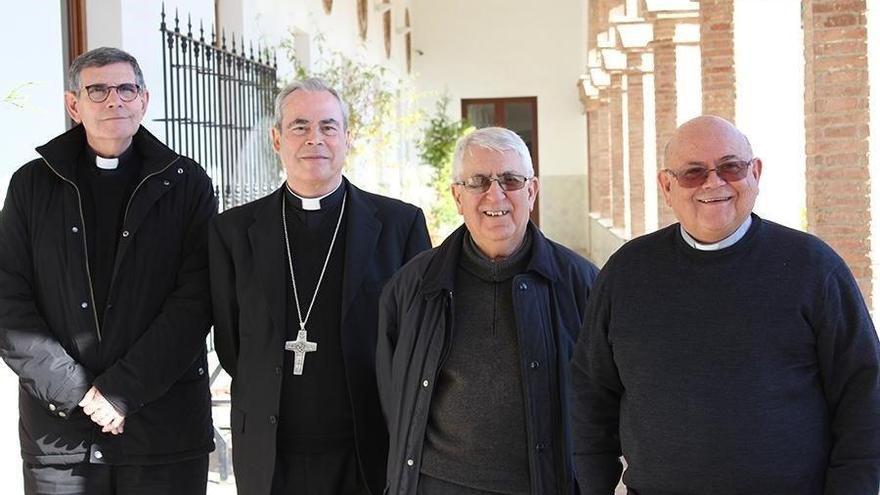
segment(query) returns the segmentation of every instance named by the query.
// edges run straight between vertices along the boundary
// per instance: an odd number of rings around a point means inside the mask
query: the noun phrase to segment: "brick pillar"
[[[611,217],[614,227],[624,229],[626,220],[625,215],[623,160],[623,154],[624,139],[623,132],[622,77],[622,73],[613,73],[610,78],[611,83],[608,89],[609,101],[609,118],[610,146],[609,153],[611,173]]]
[[[665,167],[663,160],[665,147],[677,127],[676,72],[676,48],[673,40],[677,20],[663,18],[654,20],[654,39],[649,45],[654,54],[655,98],[655,124],[658,170]],[[661,191],[658,185],[658,226],[662,228],[676,221],[672,210],[667,206]]]
[[[630,223],[632,238],[645,233],[645,195],[643,151],[644,147],[644,132],[643,117],[644,111],[643,78],[642,73],[638,70],[632,70],[627,73],[627,109],[628,127],[629,167],[630,187],[629,191],[631,210]],[[641,63],[641,53],[627,53],[628,67],[638,67]]]
[[[864,0],[843,1],[837,0],[802,0],[805,54],[806,193],[808,230],[827,241],[846,261],[858,282],[867,302],[871,307],[870,221],[869,127],[866,4]]]
[[[702,89],[702,110],[704,114],[718,115],[735,123],[736,75],[734,65],[734,0],[700,0],[700,38]]]
[[[611,185],[609,151],[609,143],[610,139],[609,126],[607,97],[606,91],[601,89],[598,108],[589,114],[590,120],[589,124],[590,134],[590,166],[589,171],[590,197],[590,206],[591,212],[597,213],[603,218],[610,218],[611,212]]]
[[[590,212],[599,212],[601,209],[602,195],[602,180],[599,153],[600,141],[599,118],[599,109],[594,109],[588,113],[587,129],[589,146],[588,155],[588,173],[589,195],[589,208]]]

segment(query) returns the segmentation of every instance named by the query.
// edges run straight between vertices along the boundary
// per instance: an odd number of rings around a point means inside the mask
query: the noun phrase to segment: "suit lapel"
[[[262,207],[256,211],[254,223],[248,228],[248,234],[254,258],[254,267],[263,289],[266,300],[268,304],[271,318],[274,322],[278,333],[283,336],[286,334],[286,274],[288,270],[288,262],[284,251],[281,213],[280,209],[283,201],[281,188],[269,197]]]
[[[348,190],[349,198],[346,208],[346,243],[343,285],[343,295],[341,319],[344,329],[346,315],[363,281],[367,269],[373,256],[382,226],[381,222],[377,217],[377,211],[375,207],[363,192],[348,182]]]

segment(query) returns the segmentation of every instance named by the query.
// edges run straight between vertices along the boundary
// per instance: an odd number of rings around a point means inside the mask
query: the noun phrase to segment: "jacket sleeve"
[[[623,390],[608,337],[610,322],[610,303],[607,285],[602,272],[590,294],[585,321],[576,346],[572,364],[572,384],[573,394],[572,423],[576,477],[583,495],[613,495],[622,471],[619,426],[620,402]]]
[[[231,254],[220,231],[219,223],[220,217],[216,217],[211,223],[209,231],[209,256],[212,302],[214,322],[214,344],[220,363],[230,376],[234,378],[236,374],[239,349],[239,336],[238,327],[239,309],[238,302],[235,296],[235,272]]]
[[[407,239],[404,254],[404,263],[423,251],[431,248],[431,240],[428,232],[424,215],[421,209],[417,209],[417,212],[413,219]]]
[[[376,377],[380,403],[387,425],[391,427],[394,419],[391,414],[395,403],[395,395],[393,391],[393,360],[398,334],[398,325],[397,302],[394,295],[397,277],[396,275],[384,288],[379,300],[378,316],[376,360]]]
[[[817,302],[816,307],[821,308],[821,328],[817,329],[818,358],[825,396],[831,416],[832,448],[825,480],[825,495],[876,495],[880,482],[880,346],[876,332],[858,287],[848,269],[842,262],[831,272],[825,282],[822,300]]]
[[[187,228],[182,245],[181,261],[177,274],[175,287],[167,297],[159,313],[144,333],[128,350],[124,356],[95,379],[95,385],[122,413],[128,415],[165,394],[199,355],[205,344],[205,338],[210,326],[211,315],[207,244],[208,224],[217,211],[217,203],[210,180],[198,166],[194,164],[200,177],[193,180]]]
[[[11,181],[3,209],[0,213],[0,356],[18,376],[24,389],[50,411],[59,416],[69,416],[91,386],[92,376],[85,368],[71,357],[49,328],[39,310],[34,289],[33,256],[28,233],[28,203],[24,198],[22,180],[18,172]]]

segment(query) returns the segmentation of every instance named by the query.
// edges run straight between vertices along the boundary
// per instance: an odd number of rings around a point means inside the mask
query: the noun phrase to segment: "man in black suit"
[[[210,259],[216,347],[221,363],[233,378],[231,421],[234,447],[233,458],[239,494],[378,494],[383,490],[388,437],[379,402],[374,367],[378,297],[386,280],[411,257],[431,246],[422,212],[412,205],[360,190],[342,177],[342,168],[349,145],[346,107],[336,92],[318,79],[308,79],[287,85],[276,98],[276,120],[271,131],[273,146],[288,173],[285,185],[271,195],[218,216],[210,231]]]

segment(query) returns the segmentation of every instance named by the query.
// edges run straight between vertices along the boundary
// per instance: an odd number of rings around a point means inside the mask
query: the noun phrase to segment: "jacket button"
[[[164,180],[163,183],[164,186],[168,186],[170,185],[170,181],[168,180]]]
[[[542,443],[537,443],[535,448],[537,452],[543,452],[545,448],[545,445]]]
[[[530,364],[530,368],[535,369],[539,368],[540,367],[540,363],[537,361],[532,361]]]
[[[84,302],[81,303],[81,308],[86,309],[88,308],[88,303],[84,301]]]
[[[48,406],[49,410],[53,412],[56,411],[56,407],[55,404],[51,403]]]
[[[282,373],[282,367],[280,366],[276,366],[274,370],[274,372],[276,376],[280,376]]]
[[[129,237],[130,234],[129,231],[125,230],[122,233],[122,237],[126,238]]]
[[[182,168],[178,168],[177,171],[178,174],[183,174],[183,172],[184,172]]]
[[[73,233],[77,233],[79,232],[79,228],[77,226],[73,226],[71,229],[71,230]]]
[[[198,369],[198,373],[200,376],[204,375],[205,371],[203,367],[199,367]]]
[[[522,291],[524,291],[528,289],[528,284],[525,282],[521,282],[519,285],[519,289]]]
[[[411,467],[414,465],[414,460],[412,459],[407,459],[406,464]]]
[[[57,413],[59,417],[64,418],[68,415],[63,411],[60,411]]]
[[[275,425],[277,422],[277,418],[275,415],[271,415],[270,417],[269,415],[269,423],[273,425]]]
[[[425,389],[426,388],[429,386],[429,382],[428,380],[424,380],[422,383],[422,385]]]
[[[99,459],[99,460],[103,458],[103,455],[101,451],[100,450],[96,450],[93,455],[95,459]]]

